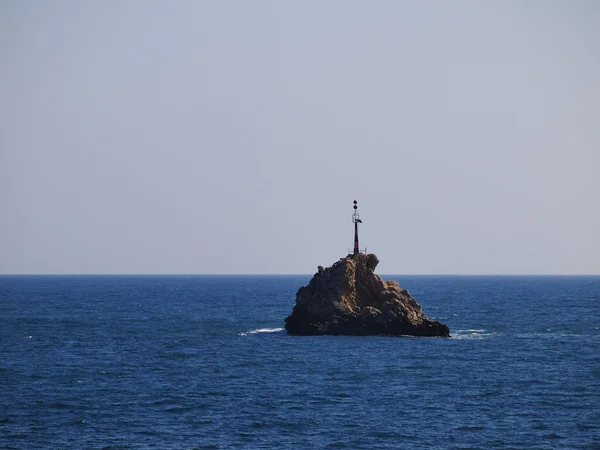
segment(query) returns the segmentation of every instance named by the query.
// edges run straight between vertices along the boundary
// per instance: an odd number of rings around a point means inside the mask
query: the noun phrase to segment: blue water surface
[[[519,277],[387,276],[409,289],[428,315],[449,325],[453,338],[338,337],[289,337],[283,329],[283,320],[292,310],[296,291],[310,276],[0,276],[0,447],[9,449],[64,448],[136,449],[141,448],[266,448],[281,449],[318,448],[360,449],[463,448],[600,448],[600,277]]]

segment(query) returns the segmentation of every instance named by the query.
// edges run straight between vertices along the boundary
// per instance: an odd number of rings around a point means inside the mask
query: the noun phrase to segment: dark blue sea
[[[395,337],[295,337],[285,334],[283,319],[292,311],[296,291],[310,276],[1,276],[0,281],[0,449],[69,448],[94,449],[226,449],[230,448],[285,449],[481,449],[504,448],[541,449],[600,449],[600,277],[529,277],[387,276],[410,290],[427,315],[450,325],[451,339]]]

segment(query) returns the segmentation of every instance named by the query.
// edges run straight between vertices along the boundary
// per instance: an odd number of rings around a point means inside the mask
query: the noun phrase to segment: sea
[[[600,449],[600,276],[435,276],[387,275],[409,290],[429,317],[449,325],[452,338],[315,336],[305,337],[286,335],[283,319],[292,312],[297,289],[308,282],[311,276],[0,276],[0,449],[233,449]]]

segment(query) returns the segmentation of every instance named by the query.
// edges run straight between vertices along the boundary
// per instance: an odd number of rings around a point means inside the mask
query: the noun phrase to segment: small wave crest
[[[455,339],[483,339],[492,336],[498,333],[489,332],[483,329],[466,329],[464,330],[457,330],[454,332],[451,331],[451,337]]]
[[[243,332],[238,335],[243,336],[244,336],[256,334],[279,333],[285,330],[283,329],[285,328],[262,328],[258,329],[255,329],[247,332]]]

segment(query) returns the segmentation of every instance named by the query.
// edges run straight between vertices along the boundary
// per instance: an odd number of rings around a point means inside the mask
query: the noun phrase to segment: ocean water
[[[310,276],[1,276],[0,281],[0,448],[30,449],[43,448],[127,449],[148,448],[368,449],[501,448],[553,449],[600,448],[600,277],[471,277],[387,276],[409,289],[428,315],[449,325],[453,338],[365,337],[293,337],[283,331],[283,320],[292,310],[296,291]]]

